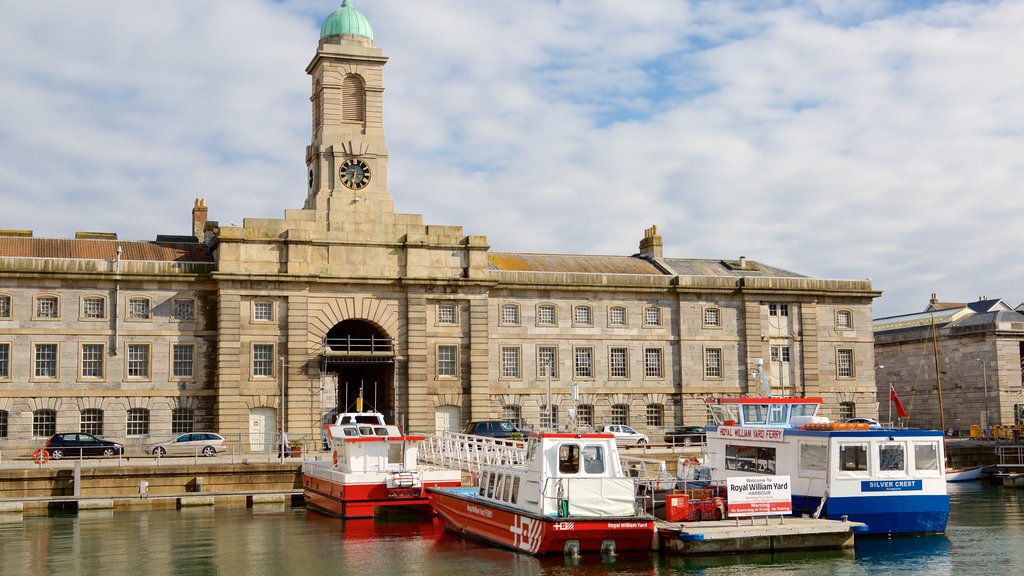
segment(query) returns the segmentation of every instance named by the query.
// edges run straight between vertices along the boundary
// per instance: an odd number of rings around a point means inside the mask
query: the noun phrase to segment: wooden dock
[[[824,549],[853,548],[855,533],[865,531],[867,525],[857,522],[789,517],[756,518],[678,523],[658,521],[657,525],[660,549],[666,554],[701,555]]]

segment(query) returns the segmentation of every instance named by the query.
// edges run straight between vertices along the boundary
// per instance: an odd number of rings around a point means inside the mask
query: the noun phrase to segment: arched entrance
[[[326,335],[323,349],[321,370],[325,373],[334,373],[337,378],[337,401],[336,412],[356,412],[358,398],[363,397],[362,410],[375,411],[383,413],[388,422],[395,422],[394,373],[394,343],[383,330],[374,324],[363,320],[350,319],[338,323]]]

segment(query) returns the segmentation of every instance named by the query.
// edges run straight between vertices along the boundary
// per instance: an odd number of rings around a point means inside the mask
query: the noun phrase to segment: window
[[[190,408],[184,408],[180,407],[173,409],[172,413],[171,430],[172,434],[190,433],[194,431],[194,410]]]
[[[937,444],[933,443],[914,443],[915,469],[919,471],[935,471],[939,470],[939,461]]]
[[[12,313],[11,302],[11,297],[8,295],[0,295],[0,318],[11,318]]]
[[[841,329],[848,330],[853,328],[852,313],[848,310],[838,310],[836,313],[836,328]]]
[[[520,366],[520,348],[516,347],[501,347],[501,374],[503,378],[519,378],[521,373]]]
[[[722,378],[722,350],[719,348],[706,348],[704,351],[704,370],[705,378]]]
[[[93,320],[106,318],[106,298],[93,296],[83,298],[82,303],[82,310],[81,315],[83,319]]]
[[[261,302],[253,302],[253,321],[273,321],[274,317],[274,308],[272,302],[261,301]]]
[[[624,404],[616,404],[611,406],[611,425],[628,425],[628,406]]]
[[[822,474],[827,470],[827,463],[828,449],[826,445],[804,443],[800,444],[799,463],[800,471]]]
[[[150,375],[150,369],[149,365],[150,357],[150,344],[129,344],[127,347],[127,376],[130,378],[148,378]]]
[[[769,304],[769,316],[778,317],[789,317],[789,304]]]
[[[366,111],[365,96],[365,86],[363,80],[360,76],[352,74],[347,74],[343,80],[342,91],[342,119],[346,122],[364,122]]]
[[[87,343],[81,345],[81,369],[80,376],[84,379],[103,379],[105,376],[105,344]]]
[[[574,359],[575,373],[576,377],[587,378],[593,377],[593,348],[586,347],[584,348],[576,348],[574,351]]]
[[[103,433],[103,411],[100,409],[82,409],[80,419],[80,432],[91,434],[95,436],[101,436]]]
[[[855,402],[840,402],[839,407],[839,420],[843,421],[847,419],[855,417]]]
[[[714,307],[704,308],[703,315],[703,325],[706,327],[721,327],[721,309]]]
[[[645,377],[652,378],[659,378],[663,376],[663,371],[662,350],[658,348],[648,348],[644,350]]]
[[[592,308],[589,306],[575,306],[573,320],[574,325],[587,326],[592,325]]]
[[[594,424],[594,413],[593,406],[588,404],[579,404],[576,409],[576,415],[579,425],[592,427]]]
[[[573,444],[563,444],[559,446],[558,455],[558,459],[559,473],[564,474],[577,474],[579,471],[579,459],[580,446]]]
[[[868,467],[867,460],[867,444],[848,444],[840,446],[840,470],[845,471],[867,471]]]
[[[893,443],[891,444],[879,444],[879,471],[884,472],[904,472],[906,469],[906,462],[904,444]]]
[[[440,345],[437,347],[436,366],[437,377],[457,377],[457,345]]]
[[[38,438],[48,438],[56,434],[56,411],[49,409],[41,409],[33,412],[33,421],[32,436]]]
[[[555,305],[549,304],[543,304],[537,307],[537,325],[555,325],[557,322],[556,309]]]
[[[514,304],[506,304],[501,306],[501,316],[500,323],[507,325],[516,325],[520,323],[519,305]]]
[[[502,419],[518,428],[522,428],[521,406],[512,404],[504,406],[502,412]]]
[[[456,307],[455,303],[441,303],[437,305],[437,324],[442,325],[456,325],[457,322]]]
[[[725,469],[773,475],[776,469],[776,448],[735,445],[726,445],[726,454]]]
[[[174,344],[172,347],[172,378],[192,378],[194,375],[194,345],[190,344]]]
[[[854,378],[854,351],[851,349],[837,349],[837,377],[842,378]]]
[[[617,306],[609,308],[609,326],[625,326],[627,322],[626,308],[621,306]]]
[[[35,305],[35,317],[39,319],[55,319],[59,317],[59,299],[55,296],[40,296],[36,298]]]
[[[664,420],[664,408],[662,404],[648,404],[646,408],[646,418],[647,426],[652,427],[662,427]]]
[[[772,362],[782,362],[786,363],[790,362],[790,346],[770,346],[770,357]]]
[[[195,301],[191,299],[173,299],[171,307],[171,319],[179,321],[188,321],[195,320],[196,316],[195,311]]]
[[[11,345],[8,343],[0,343],[0,380],[6,380],[10,378],[10,351]]]
[[[657,307],[648,307],[644,309],[644,325],[649,326],[660,326],[662,322],[662,310]]]
[[[557,347],[542,346],[538,348],[538,377],[549,377],[553,379],[558,377]]]
[[[614,347],[609,349],[609,378],[628,378],[628,349],[623,347]]]
[[[274,377],[274,344],[254,344],[252,350],[252,373],[253,377]]]
[[[150,426],[150,410],[143,408],[132,408],[128,410],[127,419],[127,436],[143,436],[149,434]]]
[[[0,438],[8,438],[8,412],[0,409]]]
[[[541,428],[549,430],[558,430],[558,405],[552,405],[549,413],[549,407],[546,405],[541,408],[540,414]]]
[[[57,379],[57,371],[58,344],[36,344],[34,352],[35,367],[34,372],[35,378],[40,379]]]
[[[603,448],[600,446],[585,446],[583,449],[583,454],[584,472],[588,474],[603,474],[605,470]]]
[[[151,315],[150,300],[147,298],[130,298],[128,304],[128,319],[133,320],[146,320],[150,319]]]

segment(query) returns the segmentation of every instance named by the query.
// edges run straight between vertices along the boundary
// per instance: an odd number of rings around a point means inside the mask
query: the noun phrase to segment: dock
[[[867,529],[866,525],[858,522],[792,517],[761,517],[754,518],[678,523],[658,520],[657,527],[660,549],[667,555],[703,555],[853,548],[855,534]]]

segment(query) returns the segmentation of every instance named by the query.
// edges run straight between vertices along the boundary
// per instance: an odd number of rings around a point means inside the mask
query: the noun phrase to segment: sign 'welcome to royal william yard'
[[[727,478],[728,500],[728,513],[729,517],[748,516],[786,515],[792,513],[792,506],[790,482],[790,475],[782,476],[765,476],[733,477]]]

